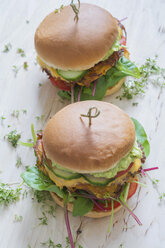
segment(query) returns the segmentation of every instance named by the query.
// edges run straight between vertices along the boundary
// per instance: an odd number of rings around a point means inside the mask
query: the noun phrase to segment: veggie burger
[[[37,53],[37,59],[43,71],[47,73],[51,81],[59,90],[58,94],[63,98],[71,98],[75,101],[80,100],[101,100],[105,95],[109,95],[119,90],[123,83],[126,76],[140,77],[138,69],[129,59],[129,53],[126,48],[126,32],[124,26],[106,10],[93,4],[82,3],[79,7],[77,5],[78,15],[77,22],[74,17],[75,14],[70,5],[61,8],[57,11],[55,11],[46,16],[37,29],[35,35],[35,46]]]
[[[142,146],[138,141],[136,137],[135,126],[133,122],[127,114],[116,106],[109,103],[97,101],[83,101],[68,105],[54,115],[46,126],[42,134],[38,134],[37,140],[34,147],[37,158],[37,167],[29,168],[22,176],[27,184],[39,190],[49,190],[53,199],[56,203],[63,207],[67,204],[67,209],[73,212],[73,216],[83,215],[94,218],[98,218],[106,216],[117,210],[122,206],[127,208],[126,202],[136,191],[138,183],[137,175],[141,172],[141,161],[145,163],[145,157]],[[38,179],[33,183],[35,176],[29,173],[35,173],[37,169],[36,177],[41,176],[40,180],[44,180],[44,186],[37,188]]]

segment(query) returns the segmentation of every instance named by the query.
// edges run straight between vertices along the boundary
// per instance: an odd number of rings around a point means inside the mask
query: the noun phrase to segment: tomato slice
[[[132,197],[135,193],[137,189],[137,185],[138,187],[137,183],[130,183],[130,186],[128,194],[127,200]],[[109,202],[107,208],[106,208],[104,203],[100,203],[99,201],[99,205],[106,209],[108,211],[112,210],[111,209],[111,202]],[[93,210],[99,212],[101,212],[101,209],[96,205],[94,205]],[[116,201],[114,201],[114,209],[120,206],[120,203]]]
[[[126,40],[125,36],[122,36],[120,41],[121,45],[127,46],[126,45]]]
[[[71,87],[68,85],[62,80],[56,79],[52,77],[50,77],[50,80],[53,85],[62,90],[67,91],[71,91]]]

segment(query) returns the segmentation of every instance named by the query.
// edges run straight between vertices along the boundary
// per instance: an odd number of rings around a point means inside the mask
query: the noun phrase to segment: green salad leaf
[[[71,99],[71,95],[68,91],[60,90],[59,89],[58,94],[64,101],[65,99],[70,100]]]
[[[27,185],[36,190],[41,191],[48,191],[56,193],[59,197],[63,198],[64,192],[64,191],[59,189],[49,178],[50,177],[45,176],[37,167],[29,167],[25,172],[21,174],[21,176]]]
[[[150,145],[147,138],[147,135],[143,127],[136,119],[132,118],[131,118],[134,123],[135,127],[137,140],[141,143],[144,149],[144,150],[146,157],[148,157],[150,153]]]
[[[77,198],[74,202],[72,215],[75,216],[83,216],[89,212],[93,209],[94,204],[91,199],[84,198],[80,197],[77,197]]]
[[[138,69],[135,64],[128,59],[124,56],[122,56],[117,63],[116,66],[111,68],[106,74],[107,88],[114,86],[118,81],[127,76],[131,76],[137,78],[141,77],[140,76],[140,73]]]
[[[114,86],[118,81],[127,76],[132,76],[138,78],[140,77],[140,73],[138,69],[134,63],[129,60],[124,56],[122,56],[117,63],[115,67],[114,65],[110,70],[109,69],[105,76],[100,77],[97,81],[95,92],[95,94],[93,97],[92,94],[94,85],[94,81],[90,84],[89,88],[85,87],[82,87],[82,90],[80,98],[81,101],[88,100],[102,100],[104,97],[108,88]],[[71,97],[69,92],[64,91],[60,90],[58,93],[59,97],[60,96],[64,99],[70,99]],[[74,88],[74,100],[77,101],[80,88],[81,87],[77,84]]]

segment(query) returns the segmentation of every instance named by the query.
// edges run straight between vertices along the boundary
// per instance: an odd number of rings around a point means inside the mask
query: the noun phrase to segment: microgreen
[[[2,121],[6,119],[6,117],[5,116],[1,116],[1,119]]]
[[[21,157],[18,156],[17,158],[16,167],[18,168],[22,166],[22,161]]]
[[[23,49],[22,48],[18,48],[17,50],[17,54],[20,54],[21,57],[25,57],[25,53]]]
[[[152,58],[147,58],[143,65],[139,68],[141,76],[139,79],[135,80],[129,80],[125,83],[123,85],[123,91],[122,95],[117,97],[118,98],[121,100],[121,99],[125,98],[129,99],[133,99],[134,96],[140,95],[144,95],[148,87],[149,83],[153,84],[153,85],[161,87],[161,88],[165,86],[165,68],[161,68],[157,63],[157,56],[154,57],[156,58],[150,59]]]
[[[21,192],[22,188],[19,187],[15,189],[12,189],[8,184],[0,183],[0,205],[3,204],[7,206],[8,205],[11,203],[16,202],[18,199],[19,201],[19,199]]]
[[[4,138],[7,137],[7,139],[11,144],[14,148],[16,148],[19,140],[21,138],[21,134],[19,132],[18,134],[16,130],[11,131],[8,135],[7,133],[6,137],[5,135]]]
[[[1,52],[6,53],[7,53],[11,50],[12,46],[11,43],[9,43],[4,46],[4,50]]]
[[[22,112],[23,114],[27,114],[27,110],[26,109],[22,109]]]
[[[45,213],[46,212],[42,212],[42,217],[37,218],[41,221],[40,222],[39,225],[48,225],[48,219]]]
[[[12,111],[11,116],[17,118],[18,120],[20,112],[19,110],[13,110],[13,113]]]
[[[35,125],[31,124],[31,131],[34,143],[35,145],[37,141],[37,138],[34,130],[34,126]]]
[[[14,66],[13,64],[12,69],[14,73],[15,78],[16,77],[18,73],[18,72],[20,69],[21,68],[15,65]]]
[[[42,246],[47,246],[49,248],[56,248],[56,247],[55,243],[50,239],[52,238],[49,238],[48,241],[44,242],[41,243]]]
[[[16,213],[14,217],[14,222],[22,222],[23,221],[23,217],[22,216],[18,216]]]
[[[153,179],[152,182],[154,185],[159,183],[160,180],[156,179]]]
[[[39,116],[37,116],[35,117],[37,121],[42,121],[43,120],[45,116],[43,115]]]
[[[163,200],[165,197],[165,193],[162,193],[159,197],[160,200]]]
[[[23,66],[24,70],[28,70],[28,63],[26,62],[24,62]]]

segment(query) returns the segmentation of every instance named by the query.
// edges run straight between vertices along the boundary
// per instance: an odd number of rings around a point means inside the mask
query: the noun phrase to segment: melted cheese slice
[[[44,69],[45,68],[51,73],[52,77],[58,78],[64,81],[68,81],[64,79],[57,73],[56,69],[54,69],[54,68],[49,66],[44,62],[43,61],[39,56],[37,56],[37,60],[38,62],[42,69],[43,68]]]
[[[77,179],[67,180],[57,177],[53,172],[46,167],[45,168],[50,178],[59,188],[63,188],[64,186],[69,188],[70,187],[75,187],[81,184],[86,184],[91,185],[82,177]],[[140,159],[136,159],[133,164],[130,170],[128,171],[132,173],[132,174],[138,171],[141,166],[141,161]],[[122,183],[125,178],[127,174],[127,173],[115,179],[115,183],[116,184],[122,184]],[[107,186],[111,186],[114,182],[110,182]]]

